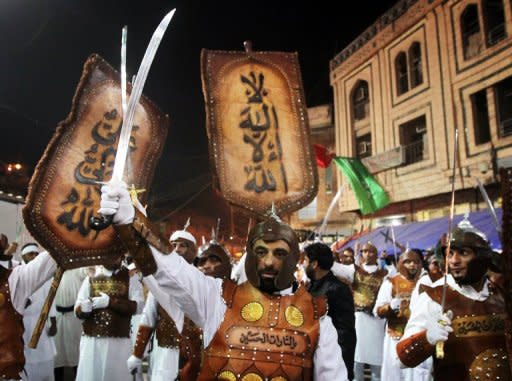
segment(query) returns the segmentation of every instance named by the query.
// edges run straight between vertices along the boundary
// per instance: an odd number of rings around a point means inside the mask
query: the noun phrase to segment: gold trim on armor
[[[511,380],[512,377],[508,363],[508,356],[506,352],[503,348],[490,348],[478,354],[470,365],[469,372],[471,381],[494,380]]]
[[[217,380],[222,381],[236,381],[237,377],[236,376],[233,372],[229,371],[222,371],[217,378]]]
[[[263,305],[261,303],[257,302],[250,302],[245,305],[241,310],[241,315],[244,320],[250,322],[254,322],[259,320],[262,318],[264,311]]]
[[[289,305],[285,310],[285,318],[287,322],[291,325],[295,327],[299,327],[303,325],[304,321],[304,317],[302,312],[296,307],[292,305]]]
[[[274,377],[270,380],[273,381],[289,381],[286,378],[281,376],[276,376],[278,377]]]
[[[263,381],[263,379],[260,375],[251,372],[243,376],[241,380],[244,381]]]
[[[126,295],[128,291],[128,286],[122,281],[117,281],[111,278],[105,280],[101,280],[93,279],[91,286],[91,296],[93,297],[100,296],[102,291],[112,297],[113,296],[121,297]]]
[[[453,319],[452,325],[454,329],[454,333],[457,338],[468,337],[476,337],[500,335],[504,335],[505,318],[505,314],[495,314],[491,315],[469,316],[460,316]]]

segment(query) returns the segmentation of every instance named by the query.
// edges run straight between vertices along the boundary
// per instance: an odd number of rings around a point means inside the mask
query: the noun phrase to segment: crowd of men
[[[326,380],[366,380],[399,381],[511,379],[504,332],[506,319],[502,285],[500,281],[500,255],[492,250],[484,235],[465,220],[451,233],[449,242],[440,244],[437,252],[427,253],[414,249],[383,258],[377,247],[367,241],[356,253],[349,247],[335,253],[321,241],[300,245],[293,229],[274,215],[254,226],[249,235],[244,258],[232,268],[232,258],[216,237],[199,248],[196,239],[187,229],[175,231],[168,240],[155,240],[140,231],[145,216],[133,207],[128,191],[121,185],[103,186],[101,214],[113,216],[114,227],[127,248],[127,253],[116,260],[98,266],[65,271],[47,324],[35,350],[27,345],[49,289],[56,262],[34,242],[21,247],[22,263],[15,262],[4,235],[0,240],[0,380],[20,379],[34,381],[75,379],[81,381],[143,380],[143,360],[148,359],[147,377],[152,380]],[[443,274],[446,244],[450,249],[446,258],[449,274]],[[494,275],[492,283],[488,276],[489,269]]]

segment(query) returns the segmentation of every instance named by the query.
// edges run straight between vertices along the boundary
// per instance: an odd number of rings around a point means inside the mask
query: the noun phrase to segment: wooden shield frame
[[[122,122],[120,74],[98,55],[91,55],[84,64],[82,75],[74,96],[71,111],[65,120],[60,123],[37,166],[30,182],[26,206],[23,210],[24,221],[31,234],[43,247],[47,249],[60,266],[66,269],[103,263],[116,259],[125,250],[112,227],[99,232],[90,229],[88,223],[89,217],[98,212],[100,201],[100,182],[107,182],[111,177],[117,144]],[[147,191],[138,195],[141,202],[145,202],[157,162],[163,150],[170,119],[149,99],[142,97],[136,110],[124,180],[128,184]]]
[[[210,158],[214,171],[216,186],[228,202],[260,216],[268,212],[274,202],[277,213],[290,213],[308,204],[317,194],[318,176],[310,141],[308,119],[297,53],[217,51],[203,49],[201,56],[202,85],[206,108]]]

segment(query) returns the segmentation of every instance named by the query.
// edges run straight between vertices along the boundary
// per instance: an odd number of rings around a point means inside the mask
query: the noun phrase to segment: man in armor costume
[[[150,358],[150,376],[153,381],[163,381],[179,379],[188,380],[184,373],[190,372],[197,375],[199,369],[201,345],[201,333],[190,320],[184,316],[180,308],[174,304],[170,311],[172,315],[168,314],[157,301],[153,293],[149,291],[138,329],[135,343],[132,354],[126,363],[131,373],[140,368],[147,344],[154,332],[153,347]],[[169,241],[174,251],[189,263],[193,263],[196,258],[197,249],[195,237],[185,229],[175,231],[171,236]],[[182,372],[179,371],[184,368]]]
[[[45,283],[32,294],[29,297],[25,303],[25,311],[23,317],[23,322],[25,331],[23,336],[25,344],[24,352],[25,356],[25,368],[22,374],[22,379],[30,381],[54,381],[54,358],[56,351],[54,337],[57,332],[55,305],[53,303],[49,311],[49,318],[44,329],[43,329],[36,348],[27,347],[50,289],[52,280],[48,279]],[[27,264],[34,260],[39,254],[39,246],[35,243],[28,243],[22,247],[21,254],[23,262]]]
[[[355,380],[360,381],[364,381],[364,364],[369,364],[372,376],[372,381],[376,381],[380,380],[382,360],[382,350],[384,338],[384,329],[385,321],[374,316],[373,311],[374,306],[380,286],[387,275],[387,271],[379,268],[377,262],[377,248],[369,242],[362,246],[361,251],[362,256],[360,265],[355,264],[351,265],[344,265],[340,264],[332,271],[337,277],[352,284],[352,288],[354,297],[355,313],[355,325],[357,340],[354,362],[354,370]]]
[[[313,298],[304,288],[292,289],[293,275],[299,256],[298,240],[295,233],[290,227],[274,218],[257,224],[250,232],[247,244],[246,272],[249,281],[238,286],[230,281],[206,276],[178,255],[163,255],[160,249],[146,242],[156,242],[135,213],[126,187],[114,185],[102,187],[102,201],[100,213],[112,215],[116,230],[134,256],[135,261],[143,266],[142,273],[147,276],[153,275],[164,290],[174,296],[181,309],[203,330],[205,349],[203,353],[202,367],[198,380],[290,380],[347,380],[347,374],[338,344],[336,330],[327,314],[325,298]],[[119,225],[124,221],[131,221],[131,224]],[[161,304],[167,302],[162,297]]]
[[[57,267],[56,263],[47,252],[41,252],[34,260],[27,264],[10,268],[0,266],[0,380],[21,379],[21,373],[25,363],[23,343],[23,315],[25,311],[27,299],[48,280],[52,277]]]
[[[486,276],[488,269],[498,270],[492,264],[493,253],[485,236],[465,219],[452,232],[450,242],[450,251],[447,257],[449,271],[446,280],[444,311],[442,307],[444,276],[430,287],[421,285],[420,294],[414,306],[403,337],[397,345],[397,353],[402,363],[408,367],[414,367],[428,357],[434,354],[436,342],[444,342],[444,358],[434,358],[434,379],[438,381],[508,380],[512,379],[508,365],[508,356],[505,343],[504,325],[505,313],[503,297],[489,288],[489,281]]]
[[[314,296],[323,295],[327,296],[328,310],[328,314],[331,318],[338,334],[338,343],[342,351],[342,356],[347,368],[349,381],[353,379],[354,355],[356,343],[356,337],[354,315],[354,303],[351,289],[346,283],[342,282],[334,276],[331,270],[334,260],[332,250],[325,244],[320,242],[316,242],[304,247],[304,254],[305,271],[310,281],[307,287],[308,291]]]
[[[196,267],[207,276],[211,276],[217,278],[226,279],[230,278],[232,269],[231,266],[230,256],[224,247],[215,240],[217,239],[213,239],[208,243],[200,248],[198,256],[195,261]]]
[[[390,381],[411,380],[412,370],[401,370],[396,353],[396,343],[402,336],[404,332],[405,326],[410,315],[410,308],[409,304],[412,292],[421,273],[422,269],[422,258],[421,251],[416,249],[411,249],[400,255],[398,263],[398,273],[392,277],[388,277],[381,285],[374,308],[374,314],[380,318],[386,320],[386,331],[383,346],[383,362],[381,376],[381,381]]]
[[[116,263],[107,264],[96,266],[95,276],[85,278],[79,291],[75,305],[75,315],[83,321],[83,333],[80,344],[79,360],[76,381],[126,381],[132,378],[125,365],[131,351],[130,333],[132,316],[142,310],[144,299],[142,284],[137,277],[130,277],[128,269],[121,265],[121,256]]]

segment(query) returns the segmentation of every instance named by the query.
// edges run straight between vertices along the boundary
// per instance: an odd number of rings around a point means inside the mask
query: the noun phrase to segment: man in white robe
[[[299,324],[317,325],[318,341],[313,349],[309,349],[307,354],[313,357],[288,367],[288,372],[311,372],[312,379],[347,381],[347,373],[337,341],[337,333],[329,317],[325,314],[316,317],[317,321],[301,321],[304,317],[299,309],[290,307],[286,318],[280,315],[280,310],[271,313],[278,313],[270,324],[284,324],[284,319],[298,328],[289,332],[291,336],[286,338],[279,333],[272,333],[272,329],[265,326],[267,319],[263,319],[261,328],[257,325],[265,308],[261,303],[274,305],[265,298],[272,298],[277,304],[284,303],[289,299],[311,300],[306,291],[300,288],[294,292],[292,281],[299,254],[297,236],[288,226],[274,220],[254,226],[247,246],[248,250],[254,251],[246,260],[246,271],[249,281],[239,286],[229,281],[224,281],[206,276],[178,255],[164,255],[154,247],[150,247],[151,253],[147,259],[154,258],[157,268],[154,277],[162,288],[172,294],[184,313],[203,329],[205,349],[202,372],[208,374],[214,369],[204,365],[204,358],[214,362],[215,352],[208,350],[212,340],[222,341],[225,333],[223,327],[231,321],[225,317],[241,318],[262,330],[269,330],[269,335],[280,341],[285,340],[287,346],[303,345],[304,340],[295,335],[300,335]],[[114,223],[125,231],[124,236],[132,233],[135,212],[128,193],[125,186],[113,184],[102,188],[102,200],[100,212],[105,215],[114,214]],[[252,290],[253,295],[262,295],[260,301],[256,301],[237,313],[231,307],[228,296],[222,294],[231,290],[245,298],[252,297],[245,292]],[[256,368],[251,368],[244,371],[247,377],[261,377],[258,373],[270,371]],[[267,351],[254,350],[254,361],[262,355],[274,357],[273,350],[267,346]],[[236,377],[232,370],[218,370],[227,377]],[[274,366],[279,377],[284,377],[278,361]],[[229,362],[232,356],[223,351],[218,354]],[[295,361],[288,354],[282,353],[282,361]],[[128,246],[137,249],[141,244],[132,246],[132,242],[124,241]],[[239,339],[252,339],[252,332],[248,336],[242,335]],[[306,345],[300,352],[300,356],[306,355]],[[244,354],[249,349],[244,346],[239,349]],[[239,364],[239,359],[232,358],[235,364]],[[143,259],[134,255],[135,261]],[[147,251],[136,255],[147,255]],[[297,376],[292,376],[289,380],[295,380]],[[158,300],[163,305],[166,300]]]

